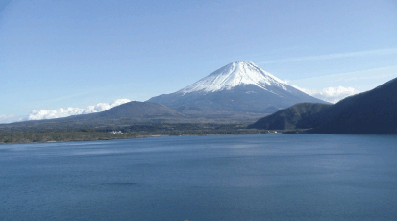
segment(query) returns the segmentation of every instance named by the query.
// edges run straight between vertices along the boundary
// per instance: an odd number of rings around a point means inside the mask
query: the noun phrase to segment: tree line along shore
[[[71,129],[54,131],[43,129],[35,131],[8,130],[6,131],[0,131],[0,144],[23,143],[30,143],[57,142],[80,141],[105,140],[139,138],[151,136],[168,136],[191,135],[209,135],[216,134],[220,135],[233,134],[277,134],[288,132],[288,131],[261,130],[251,129],[246,129],[247,124],[152,124],[148,125],[135,125],[119,127],[94,128],[90,129],[89,128],[76,130]]]

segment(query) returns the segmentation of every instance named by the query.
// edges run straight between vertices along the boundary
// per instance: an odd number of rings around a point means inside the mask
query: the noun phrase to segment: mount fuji
[[[252,62],[235,61],[215,71],[205,78],[176,92],[169,94],[163,94],[149,99],[148,102],[159,103],[171,108],[188,114],[196,112],[226,111],[258,113],[272,113],[280,109],[284,109],[296,104],[304,102],[329,104],[328,103],[313,97],[299,90],[260,68],[260,67]]]

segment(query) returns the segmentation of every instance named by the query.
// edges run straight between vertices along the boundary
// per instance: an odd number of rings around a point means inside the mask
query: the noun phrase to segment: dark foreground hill
[[[300,103],[302,104],[297,104],[285,110],[281,110],[271,115],[269,115],[260,119],[256,122],[248,126],[248,130],[253,128],[257,129],[280,130],[288,130],[303,129],[300,124],[307,121],[309,117],[319,113],[325,109],[330,107],[331,105],[324,104],[306,103]]]
[[[249,128],[266,129],[271,130],[276,129],[280,130],[303,129],[310,129],[309,133],[351,134],[393,134],[397,133],[397,78],[388,82],[369,91],[352,96],[344,99],[334,105],[328,107],[321,104],[299,104],[285,110],[277,112],[259,120],[255,123],[249,126]]]

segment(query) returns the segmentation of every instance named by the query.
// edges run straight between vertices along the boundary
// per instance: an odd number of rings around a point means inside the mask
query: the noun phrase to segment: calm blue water
[[[90,142],[0,145],[0,220],[182,220],[198,221],[209,220],[367,220],[397,220],[397,136],[385,135],[231,135],[227,136],[202,136],[168,137]]]

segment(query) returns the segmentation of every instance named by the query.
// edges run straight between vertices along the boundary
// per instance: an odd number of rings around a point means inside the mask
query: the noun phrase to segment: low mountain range
[[[273,130],[285,130],[310,129],[308,133],[347,134],[393,134],[397,133],[397,78],[368,91],[352,96],[346,98],[333,105],[305,103],[295,105],[285,110],[279,111],[273,114],[260,119],[255,123],[247,127],[251,128]]]
[[[126,125],[141,124],[164,123],[174,123],[189,122],[191,117],[170,108],[166,107],[162,104],[145,102],[131,101],[133,102],[126,103],[105,111],[93,113],[77,115],[61,118],[42,120],[34,120],[0,125],[0,131],[46,131],[51,130],[55,131],[70,130],[91,129],[101,127],[109,127]]]

